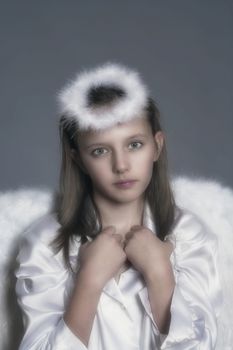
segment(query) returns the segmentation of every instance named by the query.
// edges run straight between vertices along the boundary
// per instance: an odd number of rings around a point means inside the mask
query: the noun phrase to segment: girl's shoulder
[[[33,221],[26,229],[22,235],[23,241],[27,241],[29,243],[33,243],[40,242],[46,245],[50,245],[50,244],[56,236],[59,228],[60,228],[60,224],[57,220],[55,213],[49,212]]]
[[[56,268],[66,268],[64,261],[63,254],[62,250],[57,252],[53,243],[58,234],[58,231],[61,226],[57,219],[56,214],[52,212],[48,212],[42,216],[32,222],[26,229],[22,235],[19,246],[19,253],[17,259],[19,263],[26,261],[32,261],[36,263],[36,265],[38,261],[45,261],[49,260],[51,265]],[[70,257],[71,265],[74,259],[76,260],[80,245],[81,244],[76,237],[72,242],[69,253]]]
[[[174,248],[170,257],[170,259],[175,270],[184,271],[189,269],[193,270],[195,266],[208,263],[209,264],[215,264],[215,262],[218,258],[219,248],[219,244],[217,236],[210,228],[206,222],[198,216],[198,214],[193,212],[188,209],[178,208],[173,226],[171,231],[165,238],[165,240],[169,240],[173,245]]]
[[[184,242],[188,243],[203,242],[207,242],[205,241],[212,242],[214,245],[217,240],[215,233],[211,230],[207,223],[196,213],[188,209],[179,207],[177,205],[175,212],[175,217],[170,233],[164,239],[169,239],[175,241],[176,243],[180,243]]]
[[[52,244],[53,240],[56,238],[58,230],[60,225],[56,218],[55,214],[51,212],[48,212],[35,220],[29,224],[23,233],[20,240],[19,246],[19,250],[17,258],[18,263],[25,266],[30,264],[34,266],[39,264],[43,265],[45,261],[50,261],[50,266],[57,269],[63,267],[62,256],[62,252],[56,253]]]

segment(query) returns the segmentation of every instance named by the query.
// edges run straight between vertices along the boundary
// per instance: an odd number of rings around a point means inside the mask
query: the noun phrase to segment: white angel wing
[[[27,226],[32,222],[48,211],[50,207],[52,198],[50,191],[45,189],[25,189],[24,188],[14,191],[0,192],[0,240],[1,244],[0,261],[0,277],[1,281],[0,290],[0,350],[9,350],[18,349],[18,345],[22,334],[22,321],[15,294],[15,279],[14,275],[15,261],[17,250],[17,246],[21,235]]]
[[[223,291],[223,297],[224,301],[218,324],[218,333],[217,350],[228,350],[232,349],[233,339],[233,191],[229,188],[222,185],[218,182],[201,178],[178,177],[173,180],[172,185],[176,202],[180,207],[187,208],[197,214],[210,228],[216,235],[218,239],[219,253],[219,273]]]

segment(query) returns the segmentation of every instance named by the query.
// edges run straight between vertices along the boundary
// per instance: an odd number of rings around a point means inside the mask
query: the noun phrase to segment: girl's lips
[[[137,180],[131,179],[125,179],[127,180],[122,180],[115,183],[115,184],[119,184],[124,183],[133,182]]]
[[[116,186],[122,188],[128,188],[132,186],[133,186],[133,184],[137,181],[135,180],[129,180],[127,181],[115,183]]]

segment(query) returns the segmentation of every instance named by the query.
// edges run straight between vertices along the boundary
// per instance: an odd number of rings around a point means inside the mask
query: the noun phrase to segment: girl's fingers
[[[134,235],[134,232],[130,231],[126,233],[124,243],[124,250],[129,241]]]
[[[132,225],[130,231],[136,231],[142,229],[142,226],[138,225],[134,225],[133,227]]]
[[[124,247],[124,237],[120,234],[112,234],[112,237],[113,235],[115,239],[119,242],[122,247]]]
[[[127,232],[125,236],[126,241],[127,241],[133,237],[134,233],[135,232],[129,231],[131,232]]]
[[[112,236],[114,236],[117,241],[120,242],[123,240],[123,236],[120,234],[113,233]]]

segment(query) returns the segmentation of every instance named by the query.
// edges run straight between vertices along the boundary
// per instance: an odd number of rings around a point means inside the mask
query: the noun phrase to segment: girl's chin
[[[95,199],[101,199],[105,201],[109,202],[109,204],[114,204],[116,205],[129,203],[138,200],[142,199],[143,195],[144,195],[145,191],[144,192],[133,189],[133,188],[125,190],[120,190],[116,188],[114,191],[104,192],[106,193],[100,192],[101,191],[96,192],[96,197],[94,194]]]
[[[122,194],[118,194],[118,196],[113,196],[108,198],[112,203],[119,204],[124,204],[132,202],[134,202],[141,199],[142,198],[142,194],[139,194],[126,193]]]

